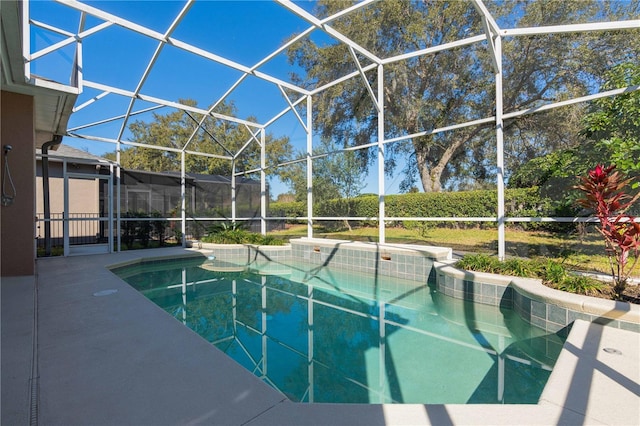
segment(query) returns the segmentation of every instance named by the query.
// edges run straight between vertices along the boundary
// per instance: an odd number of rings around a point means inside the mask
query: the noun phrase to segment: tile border
[[[329,267],[364,273],[377,273],[383,276],[423,282],[428,279],[435,283],[437,290],[445,295],[478,303],[513,309],[524,320],[551,333],[567,333],[567,327],[577,319],[640,333],[640,306],[628,303],[568,293],[544,286],[540,280],[468,271],[455,268],[451,249],[447,248],[412,245],[367,243],[344,240],[301,238],[290,240],[290,244],[282,246],[230,245],[202,243],[200,252],[214,252],[217,259],[228,261],[244,259],[251,269],[261,274],[280,273],[290,262],[318,268]]]
[[[526,321],[543,329],[548,332],[555,333],[561,331],[578,319],[632,331],[640,333],[640,306],[624,302],[603,299],[560,291],[544,286],[540,280],[460,270],[452,266],[454,262],[436,262],[436,285],[438,290],[453,297],[462,298],[480,303],[512,308]]]

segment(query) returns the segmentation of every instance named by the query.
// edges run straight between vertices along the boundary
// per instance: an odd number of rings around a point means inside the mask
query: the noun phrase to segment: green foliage
[[[412,134],[493,115],[495,106],[493,63],[484,43],[478,43],[454,49],[385,64],[383,77],[373,70],[364,73],[371,85],[384,77],[385,89],[385,137]],[[637,57],[640,50],[639,34],[634,30],[505,38],[503,42],[504,111],[515,111],[538,107],[547,100],[560,100],[585,95],[610,63],[626,57]],[[333,28],[382,59],[451,42],[484,32],[481,17],[471,2],[386,0],[341,16],[330,23]],[[425,192],[439,191],[443,188],[472,188],[494,179],[495,157],[494,129],[492,123],[416,137],[405,143],[389,144],[385,147],[388,173],[397,173],[397,167],[406,176],[400,187],[407,189],[416,186],[418,177]],[[366,87],[358,77],[333,86],[314,97],[314,125],[322,136],[334,140],[346,140],[348,146],[369,144],[379,136],[376,109]],[[549,113],[531,115],[505,123],[505,170],[514,170],[529,159],[560,149],[577,145],[577,135],[580,125],[575,112],[581,106],[573,106]],[[610,19],[634,19],[638,12],[638,3],[591,0],[553,1],[525,0],[494,2],[490,5],[493,13],[508,18],[508,26],[517,27],[599,21]],[[353,59],[349,50],[342,44],[330,42],[319,44],[305,37],[288,50],[289,61],[303,69],[305,74],[296,78],[299,84],[315,88],[353,71]],[[329,16],[351,5],[349,1],[321,0],[315,5],[318,16]],[[369,150],[368,161],[375,161],[376,150]]]
[[[550,287],[573,293],[591,295],[605,291],[606,285],[596,279],[580,275],[570,274],[561,263],[545,258],[531,259],[513,258],[502,262],[496,257],[484,254],[473,254],[465,256],[456,263],[456,267],[467,270],[512,276],[541,279],[544,284]]]
[[[153,212],[149,214],[142,212],[125,212],[121,214],[122,221],[121,224],[121,241],[125,249],[140,248],[148,248],[155,244],[151,244],[152,240],[158,242],[158,246],[164,246],[168,234],[169,222],[164,220],[129,220],[137,218],[141,219],[160,218],[161,214],[157,212]],[[177,234],[178,231],[173,231],[176,238],[180,240]]]
[[[124,219],[121,223],[121,242],[128,248],[132,248],[137,236],[140,235],[140,229],[143,229],[145,227],[143,223],[138,221],[127,220],[125,219],[135,218],[147,216],[143,213],[139,212],[125,212],[121,214],[121,218]]]
[[[589,295],[606,292],[606,285],[599,281],[586,276],[572,275],[557,283],[555,287],[559,290],[580,294]]]
[[[593,102],[591,112],[584,117],[583,122],[584,127],[583,134],[595,141],[610,154],[610,159],[605,161],[615,164],[618,169],[626,173],[640,173],[640,89],[614,96],[598,99]],[[601,90],[608,90],[640,85],[640,62],[628,62],[613,67],[605,76],[606,80]]]
[[[571,190],[575,182],[575,177],[584,173],[602,158],[606,153],[592,142],[587,141],[577,147],[554,151],[546,155],[535,158],[518,168],[510,177],[508,182],[509,188],[527,188],[536,186],[540,187],[542,192],[548,194],[558,200],[562,198],[561,194]]]
[[[351,198],[356,197],[365,185],[365,178],[367,174],[366,161],[362,156],[367,154],[363,152],[347,151],[339,152],[347,147],[329,139],[323,138],[319,146],[314,149],[313,155],[318,157],[313,160],[313,195],[315,202],[319,202],[342,197]],[[307,193],[306,162],[297,162],[285,167],[280,175],[282,180],[290,186],[295,196],[296,201],[305,201]],[[307,153],[297,152],[296,158],[304,158]]]
[[[218,120],[210,116],[205,118],[199,131],[197,124],[203,117],[179,110],[165,114],[154,113],[151,122],[137,121],[130,124],[129,129],[133,135],[132,142],[168,148],[178,151],[165,151],[137,146],[125,149],[121,152],[121,164],[124,168],[159,172],[181,170],[181,156],[179,151],[183,149],[189,140],[188,150],[192,151],[229,157],[234,156],[248,141],[252,141],[235,160],[235,171],[250,170],[260,166],[261,149],[259,144],[252,139],[249,129],[244,125]],[[214,174],[229,176],[232,171],[232,162],[226,158],[200,156],[189,154],[185,158],[186,171],[193,173]],[[276,138],[267,133],[266,138],[266,166],[271,167],[288,159],[292,150],[288,137]],[[234,104],[222,102],[216,107],[215,112],[231,116],[237,114]],[[197,106],[194,100],[179,100],[182,104],[193,107]],[[115,160],[115,153],[108,156]]]
[[[62,246],[52,246],[51,250],[51,254],[48,256],[63,256],[64,254],[64,247]],[[45,248],[42,248],[38,247],[37,250],[37,257],[43,257],[47,256],[48,257],[46,254]]]
[[[206,236],[202,237],[202,242],[208,242],[224,244],[237,244],[244,243],[247,237],[248,232],[240,222],[221,222],[210,226]]]
[[[573,216],[577,214],[576,201],[582,194],[575,188],[576,176],[586,175],[597,163],[607,163],[616,164],[617,168],[629,175],[640,175],[640,90],[592,101],[591,112],[582,118],[582,128],[581,135],[590,139],[568,149],[557,150],[546,155],[535,158],[518,168],[509,179],[509,187],[522,187],[539,186],[542,197],[551,199],[557,216]],[[606,80],[600,90],[607,90],[640,84],[640,64],[624,63],[612,68],[605,76]],[[637,182],[632,186],[638,188]]]
[[[165,240],[166,232],[168,224],[168,221],[164,220],[156,220],[151,222],[151,224],[153,231],[156,235],[159,242],[159,246],[161,247],[165,245]],[[152,212],[150,217],[159,218],[163,216],[158,212]]]
[[[480,272],[493,273],[497,274],[502,272],[503,268],[502,262],[496,257],[483,254],[469,254],[460,259],[455,266],[461,269]]]
[[[269,216],[282,217],[292,218],[297,217],[303,217],[307,215],[306,208],[306,203],[301,201],[295,201],[291,202],[271,202],[269,205]]]
[[[483,190],[473,191],[430,193],[414,193],[385,196],[385,212],[388,217],[492,217],[496,215],[497,195],[495,191]],[[317,203],[314,207],[314,216],[339,216],[378,217],[378,197],[374,195],[368,195],[349,199],[336,199]],[[548,214],[551,208],[548,200],[539,198],[538,188],[526,188],[505,190],[505,208],[508,216],[534,216]],[[289,213],[291,217],[306,216],[306,205],[302,203],[270,203],[270,216],[283,216],[279,213]]]
[[[243,244],[266,245],[281,245],[286,244],[284,240],[276,238],[273,236],[265,236],[261,234],[251,232],[245,229],[243,224],[238,222],[223,222],[211,226],[207,235],[200,239],[204,242],[222,244]]]
[[[183,234],[181,229],[175,228],[176,229],[172,229],[176,240],[177,241],[180,243],[182,243],[183,238]]]
[[[545,264],[543,266],[545,273],[545,278],[548,282],[555,283],[563,283],[569,281],[572,276],[568,274],[566,270],[562,264],[551,260],[547,259]]]

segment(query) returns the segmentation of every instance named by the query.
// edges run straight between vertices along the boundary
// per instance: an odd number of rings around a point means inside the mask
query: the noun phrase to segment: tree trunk
[[[413,143],[416,155],[416,159],[419,173],[424,192],[440,192],[442,189],[442,175],[447,165],[458,149],[474,138],[479,133],[486,127],[478,126],[468,133],[460,134],[460,137],[452,141],[442,152],[435,150],[435,155],[431,151],[428,145],[417,141]],[[436,158],[429,158],[434,155]]]
[[[424,149],[419,150],[416,146],[416,159],[418,167],[420,179],[423,187],[424,192],[439,192],[441,188],[440,181],[440,176],[436,176],[432,176],[431,171],[428,160],[428,151]],[[432,180],[435,177],[437,181]]]

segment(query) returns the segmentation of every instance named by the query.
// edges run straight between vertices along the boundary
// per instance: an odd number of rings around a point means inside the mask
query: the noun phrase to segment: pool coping
[[[436,262],[435,266],[439,277],[438,284],[438,289],[448,295],[459,298],[466,298],[462,289],[472,280],[475,288],[482,288],[485,284],[500,289],[512,288],[512,293],[510,297],[511,307],[525,320],[549,332],[557,332],[577,319],[598,323],[617,328],[621,328],[640,333],[640,305],[560,291],[546,286],[538,279],[507,276],[463,270],[456,268],[450,263]],[[499,296],[494,304],[499,304],[505,302]],[[456,293],[455,289],[461,289]]]
[[[252,374],[229,361],[227,357],[134,290],[109,271],[105,266],[152,257],[194,256],[194,249],[159,249],[103,255],[38,260],[39,362],[40,403],[39,420],[44,424],[240,424],[263,425],[304,424],[555,424],[635,424],[640,416],[638,382],[640,384],[638,334],[576,319],[539,403],[531,405],[301,404],[288,401]],[[25,395],[27,380],[6,376],[5,352],[18,349],[11,345],[10,323],[3,315],[3,413],[7,393]],[[23,287],[23,281],[2,278],[3,312],[10,298],[7,293]],[[156,385],[158,370],[172,378],[171,386]],[[113,296],[97,297],[93,294],[110,289],[119,290]],[[604,348],[617,349],[622,355],[605,352]],[[143,317],[131,316],[140,312],[146,313]]]

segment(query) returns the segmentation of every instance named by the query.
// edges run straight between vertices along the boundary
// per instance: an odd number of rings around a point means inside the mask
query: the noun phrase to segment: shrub
[[[605,284],[591,277],[570,274],[561,263],[546,258],[530,259],[513,258],[502,262],[496,257],[484,254],[466,255],[456,263],[456,267],[467,270],[520,277],[541,279],[544,284],[552,288],[579,294],[594,294],[605,291]]]
[[[491,190],[472,191],[429,193],[414,193],[391,195],[385,196],[385,212],[387,217],[496,217],[497,193]],[[379,213],[378,204],[378,195],[364,195],[350,199],[339,199],[329,200],[318,203],[314,206],[314,216],[339,217],[343,216],[362,217],[377,217]],[[507,216],[528,216],[553,215],[554,212],[548,199],[540,197],[538,187],[510,189],[505,191],[505,208]],[[274,216],[297,217],[306,216],[306,203],[300,202],[290,203],[271,203],[269,215]],[[432,227],[435,223],[421,224],[415,222],[407,221],[402,224],[408,227]],[[540,228],[548,225],[539,223],[522,225],[528,228]],[[478,226],[477,222],[462,222],[462,226]]]
[[[499,259],[495,257],[479,253],[481,254],[470,254],[463,257],[457,262],[455,266],[462,269],[481,272],[494,273],[500,273],[503,266]]]
[[[289,218],[306,216],[306,203],[302,202],[275,202],[271,203],[270,202],[268,215],[278,217],[289,217]]]
[[[201,241],[205,242],[223,244],[243,244],[266,245],[282,245],[286,242],[271,236],[264,236],[261,234],[251,232],[245,229],[241,223],[235,222],[225,223],[223,223],[214,225],[209,228],[209,234],[203,237]]]
[[[556,284],[555,288],[572,293],[591,295],[604,292],[606,285],[603,283],[594,279],[584,276],[573,275],[565,277],[566,278]]]

